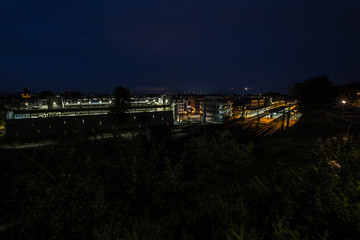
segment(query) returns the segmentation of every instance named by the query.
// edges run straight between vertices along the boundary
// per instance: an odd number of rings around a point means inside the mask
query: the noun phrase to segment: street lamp
[[[347,100],[346,99],[342,99],[340,102],[341,114],[344,114],[344,111],[347,105]]]

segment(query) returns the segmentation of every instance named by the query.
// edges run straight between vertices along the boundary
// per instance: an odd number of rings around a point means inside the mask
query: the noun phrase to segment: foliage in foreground
[[[358,146],[339,142],[321,141],[310,144],[303,144],[285,139],[276,139],[256,144],[238,144],[227,131],[208,132],[190,140],[181,151],[165,141],[149,144],[140,136],[131,140],[98,141],[64,144],[50,148],[24,151],[1,150],[1,205],[0,236],[10,239],[236,239],[360,239],[360,151]]]

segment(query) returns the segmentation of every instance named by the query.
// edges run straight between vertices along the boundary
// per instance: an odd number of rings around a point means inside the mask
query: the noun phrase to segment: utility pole
[[[288,108],[287,121],[286,128],[289,128],[290,117],[291,111],[290,112],[291,108],[290,102],[289,101]]]
[[[204,120],[203,118],[204,122],[204,126],[206,123],[206,103],[204,102],[203,116]]]
[[[282,112],[282,114],[281,119],[282,117],[281,131],[282,133],[284,131],[285,117],[285,108]]]

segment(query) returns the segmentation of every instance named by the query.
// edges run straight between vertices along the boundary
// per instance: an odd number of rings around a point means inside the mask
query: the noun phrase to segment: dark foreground
[[[0,237],[7,239],[290,239],[360,239],[360,149],[357,142],[343,141],[339,130],[328,135],[313,130],[309,124],[292,129],[275,138],[268,138],[255,143],[243,141],[240,130],[212,130],[191,139],[170,142],[166,137],[150,144],[142,134],[130,140],[121,138],[90,141],[75,139],[53,146],[36,149],[12,150],[1,150],[0,154],[0,194]]]

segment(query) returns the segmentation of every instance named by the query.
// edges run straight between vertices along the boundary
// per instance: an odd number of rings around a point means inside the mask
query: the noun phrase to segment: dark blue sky
[[[38,92],[45,89],[60,92],[68,90],[86,92],[112,92],[115,86],[122,85],[134,92],[173,92],[190,90],[211,93],[217,92],[230,93],[232,88],[239,89],[245,86],[251,87],[251,92],[256,93],[271,91],[287,92],[287,86],[320,75],[327,75],[333,83],[338,84],[360,81],[360,0],[181,0],[104,0],[100,1],[88,0],[55,1],[43,0],[0,0],[0,93],[20,91],[26,86],[32,92]]]

